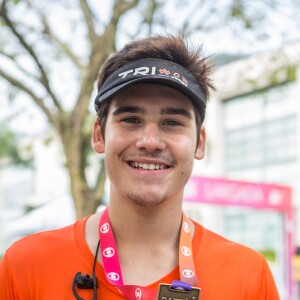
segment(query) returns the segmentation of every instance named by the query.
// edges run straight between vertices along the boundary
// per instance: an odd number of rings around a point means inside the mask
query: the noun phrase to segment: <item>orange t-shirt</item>
[[[85,218],[78,221],[74,224],[57,230],[48,231],[28,236],[18,241],[7,250],[0,265],[0,300],[58,300],[75,299],[72,292],[72,282],[76,273],[91,274],[94,257],[90,251],[84,237]],[[195,223],[195,234],[193,241],[194,260],[201,290],[201,300],[279,300],[278,293],[269,268],[263,256],[251,249],[225,239]],[[98,282],[98,299],[115,300],[125,299],[116,288],[110,285],[106,279],[102,266],[97,262],[96,269],[96,275]],[[148,287],[157,288],[159,282],[170,283],[175,279],[180,280],[178,267],[171,272]],[[93,299],[93,294],[92,290],[77,290],[82,299]]]

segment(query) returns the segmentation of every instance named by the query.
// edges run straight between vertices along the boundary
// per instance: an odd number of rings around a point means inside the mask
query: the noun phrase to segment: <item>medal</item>
[[[159,284],[159,287],[157,300],[199,300],[200,298],[200,288],[197,288],[191,287],[190,290],[178,289],[172,288],[172,285],[166,284]]]

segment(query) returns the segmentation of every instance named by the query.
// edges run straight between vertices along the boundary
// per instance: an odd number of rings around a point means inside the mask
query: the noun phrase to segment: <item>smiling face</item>
[[[169,87],[157,84],[138,84],[127,87],[114,96],[109,107],[105,130],[105,140],[102,135],[99,123],[95,122],[93,138],[93,148],[99,153],[105,153],[105,161],[106,171],[110,181],[111,202],[116,198],[124,198],[136,204],[146,207],[158,205],[174,198],[181,202],[184,187],[192,172],[194,158],[202,159],[204,155],[205,132],[203,128],[197,133],[194,109],[192,104],[186,96]],[[197,144],[197,135],[200,135],[199,142]]]

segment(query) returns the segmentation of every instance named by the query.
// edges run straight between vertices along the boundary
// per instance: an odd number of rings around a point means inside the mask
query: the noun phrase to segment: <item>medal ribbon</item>
[[[106,208],[101,216],[99,224],[99,234],[101,246],[101,251],[104,270],[107,280],[121,292],[127,299],[134,300],[155,299],[157,294],[156,289],[133,285],[124,285],[122,275],[117,249],[112,227],[109,219],[108,208]],[[192,286],[197,286],[198,281],[194,265],[192,249],[192,239],[191,232],[188,221],[183,211],[182,213],[182,220],[179,247],[179,266],[181,282],[173,281],[172,287],[176,288],[177,287],[181,288],[186,283]]]

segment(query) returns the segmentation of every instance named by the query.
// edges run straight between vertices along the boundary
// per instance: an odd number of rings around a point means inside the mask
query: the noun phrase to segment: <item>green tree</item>
[[[24,147],[26,148],[22,147],[23,153],[21,153],[21,149],[18,145],[18,138],[15,133],[6,126],[1,124],[0,129],[0,162],[2,161],[3,164],[8,164],[8,163],[12,164],[29,166],[31,163],[30,146]],[[27,154],[26,157],[24,157],[24,154]],[[1,162],[0,165],[1,167]]]
[[[99,171],[94,184],[88,182],[86,172],[89,163],[91,128],[94,116],[90,114],[89,109],[99,68],[105,59],[116,49],[123,39],[129,40],[134,37],[160,32],[178,33],[179,28],[183,35],[190,36],[196,33],[205,32],[230,25],[235,30],[245,28],[250,31],[266,23],[266,10],[279,11],[281,1],[253,1],[231,0],[221,6],[220,1],[200,0],[189,1],[137,0],[114,0],[110,1],[66,0],[1,0],[0,18],[1,22],[0,43],[0,76],[7,84],[8,94],[13,90],[15,102],[19,102],[27,96],[44,114],[61,142],[66,160],[66,167],[70,176],[71,191],[74,201],[77,218],[94,212],[102,200],[105,178],[103,160],[99,159]]]

